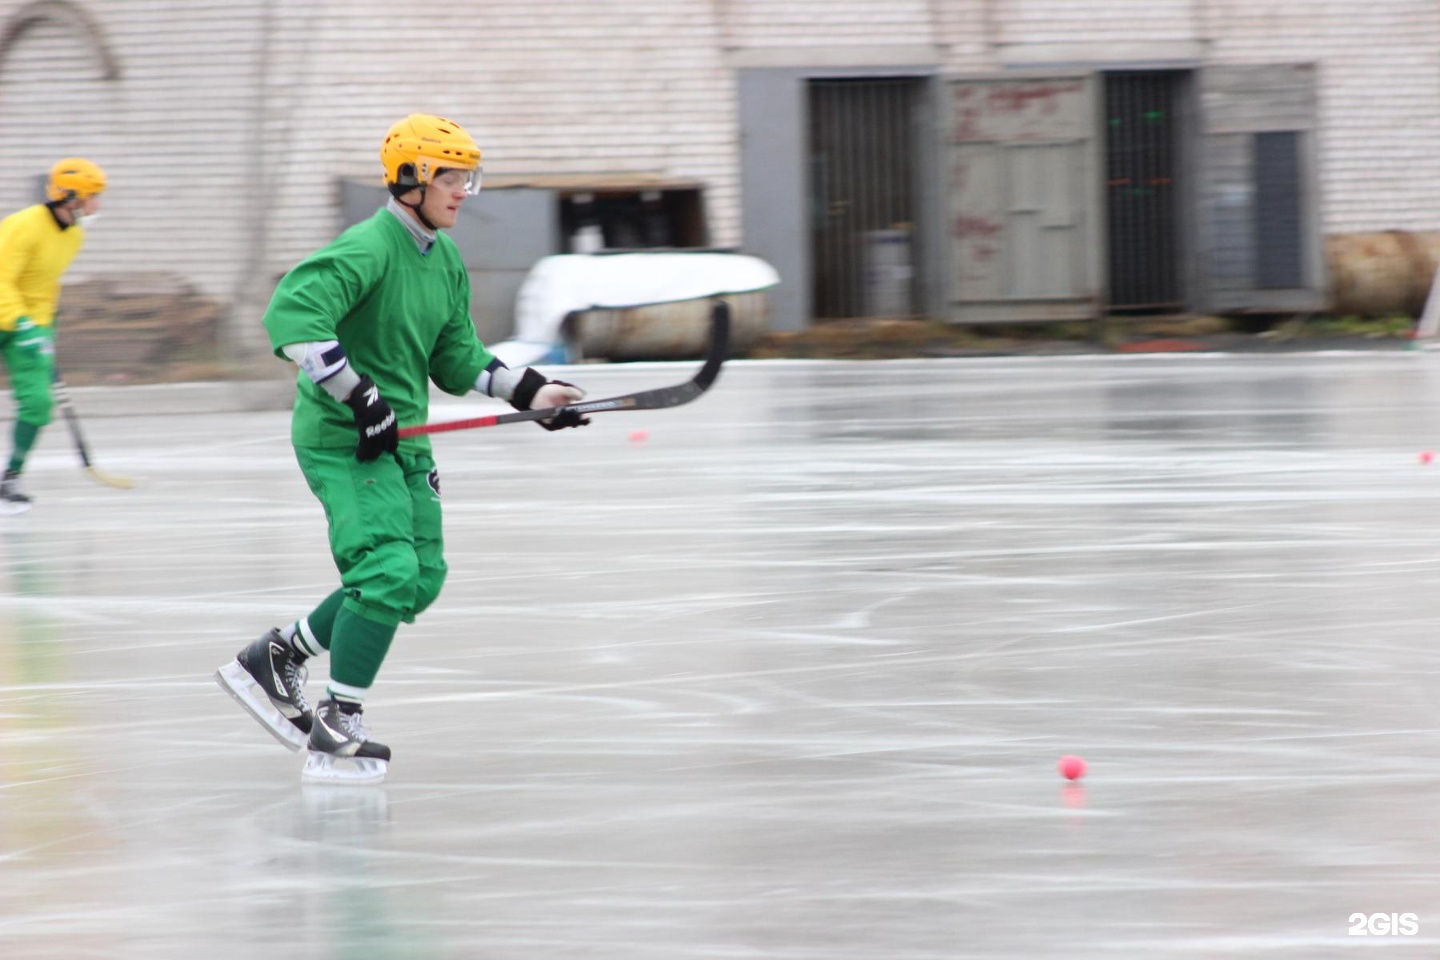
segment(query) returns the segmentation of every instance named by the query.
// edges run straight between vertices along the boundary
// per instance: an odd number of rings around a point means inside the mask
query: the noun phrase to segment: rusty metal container
[[[577,312],[570,315],[563,325],[563,337],[578,359],[605,359],[615,361],[688,359],[703,357],[707,345],[713,299],[704,298],[623,309]],[[762,292],[725,295],[731,309],[731,352],[744,353],[769,327],[769,294]]]

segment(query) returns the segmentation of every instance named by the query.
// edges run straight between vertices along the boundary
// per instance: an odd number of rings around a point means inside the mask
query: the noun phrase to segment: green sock
[[[322,651],[330,649],[335,619],[345,597],[344,589],[340,588],[328,596],[304,619],[296,623],[297,640],[302,651],[308,655],[317,655]],[[319,650],[311,649],[313,645],[318,645]]]
[[[331,639],[330,677],[332,684],[349,688],[352,700],[356,691],[361,694],[372,685],[397,630],[397,625],[380,623],[366,618],[343,606],[335,616]]]
[[[28,454],[40,432],[40,427],[18,420],[14,423],[12,454],[7,467],[7,472],[18,473],[22,470]]]

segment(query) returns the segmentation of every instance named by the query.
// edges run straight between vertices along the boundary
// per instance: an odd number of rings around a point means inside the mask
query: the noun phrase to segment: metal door
[[[942,150],[949,202],[947,233],[949,248],[949,319],[956,322],[983,323],[1087,319],[1099,310],[1102,225],[1098,212],[1097,81],[1092,74],[960,79],[949,82]]]
[[[1318,171],[1319,75],[1314,64],[1219,64],[1199,70],[1201,115],[1200,124],[1205,180],[1201,189],[1200,226],[1204,240],[1199,281],[1201,309],[1219,312],[1246,310],[1270,312],[1318,310],[1328,302]]]
[[[1184,306],[1179,279],[1179,182],[1176,124],[1179,83],[1183,75],[1175,72],[1138,72],[1109,73],[1105,76],[1106,164],[1108,243],[1108,297],[1110,308],[1135,313],[1180,311]]]
[[[813,279],[812,314],[817,318],[908,315],[916,312],[915,244],[916,118],[922,102],[923,81],[914,77],[808,80],[808,139]]]

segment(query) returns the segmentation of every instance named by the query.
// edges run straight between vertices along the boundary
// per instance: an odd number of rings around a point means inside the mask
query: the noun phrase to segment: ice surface
[[[1440,356],[1372,354],[729,364],[713,392],[684,409],[598,416],[588,429],[551,434],[524,424],[437,437],[452,575],[437,606],[398,636],[366,711],[373,733],[396,752],[383,788],[302,788],[300,765],[215,686],[211,672],[264,629],[302,614],[335,585],[321,515],[290,456],[285,411],[221,412],[227,391],[75,391],[98,463],[140,481],[127,493],[88,483],[59,424],[47,431],[26,475],[37,507],[0,525],[0,957],[10,960],[351,957],[560,960],[939,960],[943,958],[1325,958],[1383,946],[1388,957],[1440,955],[1440,643],[1440,469],[1417,456],[1440,443]],[[593,396],[684,380],[690,364],[571,368]],[[1416,913],[1416,936],[1349,936],[1352,913]],[[1090,761],[1081,786],[1066,785],[1054,765],[1067,752]],[[442,405],[437,418],[490,409],[478,401]]]

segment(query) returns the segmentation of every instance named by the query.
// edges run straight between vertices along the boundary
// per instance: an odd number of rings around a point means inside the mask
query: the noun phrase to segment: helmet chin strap
[[[56,219],[66,226],[84,226],[86,222],[94,219],[98,214],[87,217],[81,210],[81,202],[73,193],[71,195],[61,201],[51,201],[47,203],[55,213]],[[58,214],[63,211],[64,215],[63,220]]]
[[[438,232],[439,228],[428,219],[422,212],[421,207],[426,195],[426,186],[422,185],[418,188],[420,191],[420,198],[418,202],[414,204],[407,204],[401,201],[402,204],[413,211],[417,218],[426,228],[432,232]]]

